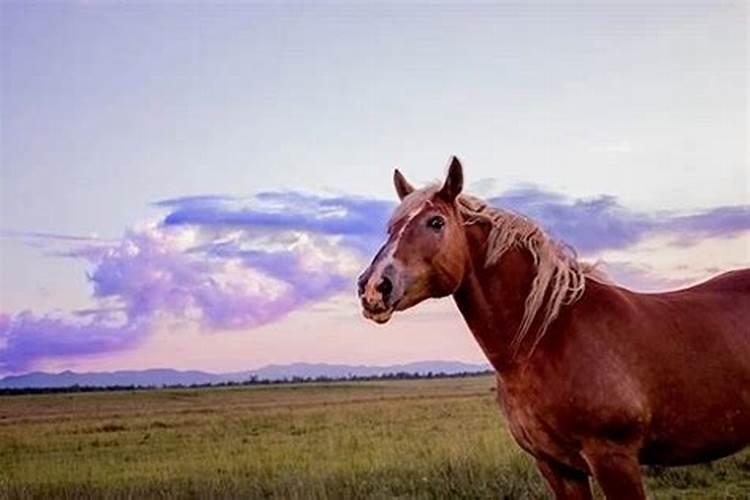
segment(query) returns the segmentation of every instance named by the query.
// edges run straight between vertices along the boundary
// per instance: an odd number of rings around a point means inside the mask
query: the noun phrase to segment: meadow
[[[493,377],[296,384],[289,385],[10,396],[0,397],[0,498],[501,498],[544,498],[547,492],[530,459],[513,442],[496,407]],[[648,486],[653,498],[748,498],[750,494],[750,449],[713,464],[679,468],[648,470]]]

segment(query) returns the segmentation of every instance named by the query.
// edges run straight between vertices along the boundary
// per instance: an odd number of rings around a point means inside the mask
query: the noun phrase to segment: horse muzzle
[[[361,303],[364,317],[374,321],[379,324],[383,324],[389,321],[395,310],[401,295],[401,288],[393,266],[386,266],[382,273],[376,276],[368,269],[360,277],[358,281],[358,293]]]

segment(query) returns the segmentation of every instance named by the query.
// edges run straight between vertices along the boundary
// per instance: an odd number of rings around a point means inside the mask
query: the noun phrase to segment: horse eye
[[[429,219],[427,223],[427,226],[432,229],[436,231],[438,231],[443,228],[444,224],[445,226],[445,221],[442,217],[438,216],[434,216]]]

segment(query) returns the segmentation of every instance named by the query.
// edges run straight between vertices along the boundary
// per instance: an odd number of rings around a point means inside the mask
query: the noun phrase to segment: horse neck
[[[529,293],[536,272],[531,255],[526,251],[515,247],[508,249],[496,263],[490,266],[485,265],[486,257],[487,237],[491,228],[486,224],[479,223],[466,226],[466,232],[469,251],[469,256],[463,281],[454,294],[454,298],[459,309],[471,331],[495,369],[501,373],[511,368],[516,362],[510,345],[520,326],[525,309],[525,300]]]

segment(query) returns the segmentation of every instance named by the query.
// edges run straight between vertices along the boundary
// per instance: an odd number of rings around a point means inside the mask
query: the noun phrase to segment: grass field
[[[251,387],[18,396],[0,398],[0,498],[162,497],[199,498],[447,498],[541,498],[547,493],[532,464],[510,438],[495,404],[492,377],[316,384]],[[649,471],[648,485],[655,498],[748,498],[750,494],[750,450],[711,465]]]

